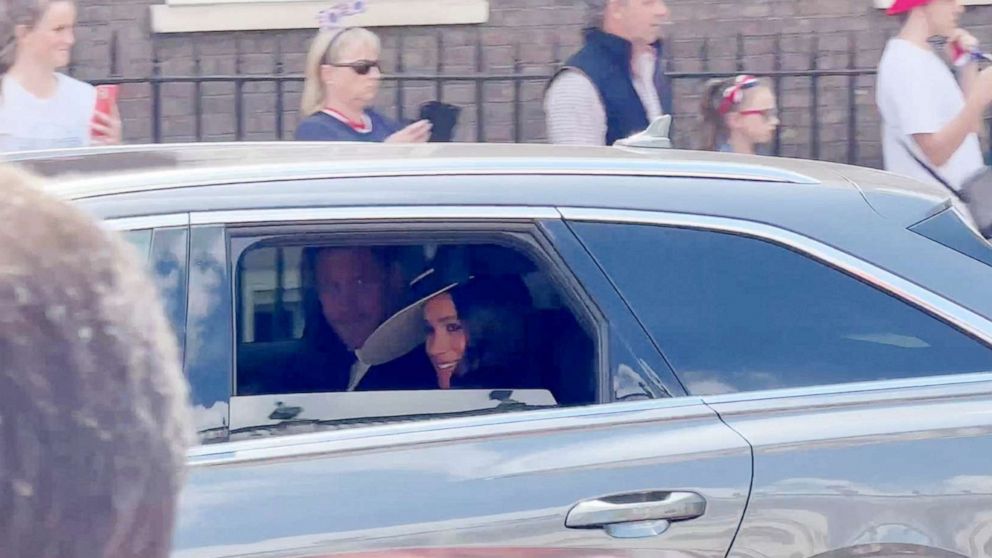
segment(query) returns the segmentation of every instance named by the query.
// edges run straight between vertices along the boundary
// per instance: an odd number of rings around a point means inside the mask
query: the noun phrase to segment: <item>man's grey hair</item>
[[[42,192],[42,183],[26,173],[0,165],[0,511],[0,556],[42,558],[165,558],[170,548],[177,494],[182,482],[186,448],[192,439],[187,387],[181,371],[174,336],[165,319],[156,294],[134,250],[77,209]]]
[[[611,0],[585,0],[587,8],[588,26],[598,28],[603,28],[607,6]],[[625,0],[619,0],[622,3],[627,1]]]

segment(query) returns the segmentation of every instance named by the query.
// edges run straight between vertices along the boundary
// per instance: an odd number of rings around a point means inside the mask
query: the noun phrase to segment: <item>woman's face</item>
[[[730,114],[731,118],[728,124],[732,133],[736,132],[754,144],[770,143],[779,124],[775,95],[769,87],[759,86],[750,91],[736,113]]]
[[[468,336],[463,323],[459,318],[454,302],[450,294],[442,293],[429,300],[424,306],[424,320],[427,331],[426,338],[426,351],[437,375],[439,388],[449,390],[452,376],[461,372],[468,341]]]
[[[28,60],[54,70],[67,66],[71,58],[71,50],[75,42],[74,29],[76,18],[76,9],[73,2],[58,0],[50,3],[40,19],[33,27],[18,27],[18,37],[17,54],[18,58],[24,57]]]
[[[367,73],[362,74],[354,68],[346,66],[324,65],[323,74],[327,89],[336,98],[342,102],[364,109],[372,105],[378,92],[381,77],[381,73],[378,67],[369,67]],[[380,53],[373,45],[363,42],[356,42],[343,45],[334,64],[347,64],[378,63]]]

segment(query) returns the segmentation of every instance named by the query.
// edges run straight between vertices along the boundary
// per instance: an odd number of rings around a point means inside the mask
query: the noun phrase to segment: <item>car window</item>
[[[185,227],[168,227],[166,228],[133,230],[121,232],[122,237],[136,249],[139,255],[146,264],[149,273],[158,290],[167,318],[177,337],[181,350],[185,341],[188,232]]]
[[[231,404],[231,435],[256,435],[399,420],[589,404],[598,398],[596,343],[544,267],[522,249],[487,242],[406,242],[402,244],[318,244],[292,236],[259,241],[242,252],[235,265],[236,353],[236,393]]]
[[[953,208],[949,208],[911,227],[910,230],[988,265],[992,265],[992,244],[981,236],[965,223],[958,211]]]
[[[608,273],[691,394],[707,394],[985,371],[992,371],[992,349],[917,308],[840,271],[790,249],[758,239],[719,232],[647,225],[575,223],[573,228]]]
[[[150,252],[152,236],[152,229],[122,231],[120,234],[126,241],[134,247],[139,255],[143,260],[147,260]]]

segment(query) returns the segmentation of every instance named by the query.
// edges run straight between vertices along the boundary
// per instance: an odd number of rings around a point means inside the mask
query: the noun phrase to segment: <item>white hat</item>
[[[366,340],[362,347],[355,352],[358,359],[366,365],[373,366],[392,361],[410,352],[425,341],[423,308],[428,301],[436,296],[448,291],[473,277],[467,276],[462,280],[451,279],[443,280],[433,267],[410,282],[415,292],[428,293],[417,297],[415,301],[409,304],[382,323]]]

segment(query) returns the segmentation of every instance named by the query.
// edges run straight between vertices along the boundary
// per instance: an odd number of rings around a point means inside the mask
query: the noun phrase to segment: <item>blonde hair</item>
[[[381,51],[381,41],[376,34],[364,28],[347,28],[345,29],[319,32],[312,41],[306,58],[305,75],[300,110],[300,118],[304,119],[321,110],[323,106],[326,93],[323,81],[321,77],[321,69],[323,65],[340,62],[341,52],[357,44],[363,44],[371,46],[377,51]]]

